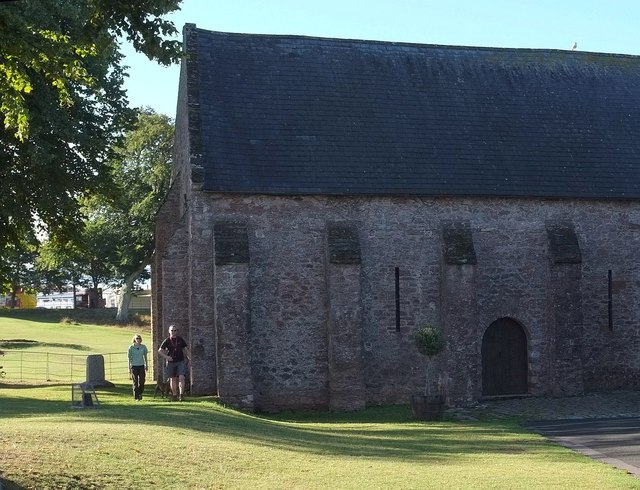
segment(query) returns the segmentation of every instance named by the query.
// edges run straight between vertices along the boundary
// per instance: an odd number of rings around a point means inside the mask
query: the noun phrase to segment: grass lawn
[[[52,333],[50,326],[42,326],[35,324],[28,324],[24,321],[24,326],[18,325],[13,332],[0,326],[0,332],[8,337],[0,340],[1,348],[7,350],[11,349],[49,351],[47,352],[85,354],[121,351],[126,352],[126,347],[131,344],[131,340],[134,332],[127,329],[122,329],[115,334],[110,327],[100,326],[76,325],[62,325]]]
[[[99,390],[100,408],[72,408],[69,385],[43,385],[0,384],[0,472],[4,489],[218,489],[252,488],[263,489],[371,489],[568,488],[603,489],[640,488],[640,481],[630,475],[551,443],[520,428],[518,422],[499,420],[427,423],[412,421],[408,406],[378,407],[352,413],[301,412],[266,415],[245,414],[225,407],[211,397],[192,398],[182,403],[153,398],[151,385],[142,403],[133,401],[128,385]],[[0,314],[0,339],[3,335],[3,318]]]
[[[133,402],[127,385],[97,392],[102,405],[97,408],[71,409],[69,386],[0,387],[0,466],[6,488],[43,489],[230,488],[288,489],[445,488],[576,488],[595,489],[640,488],[640,481],[624,473],[558,446],[521,429],[515,421],[452,422],[422,423],[411,421],[408,407],[381,407],[353,413],[339,414],[299,412],[267,416],[246,414],[223,407],[212,398],[193,398],[180,404],[146,396],[142,402]]]
[[[137,315],[129,325],[115,325],[115,310],[102,309],[90,310],[12,310],[0,307],[0,350],[6,354],[0,358],[0,365],[6,373],[5,381],[22,382],[80,382],[85,379],[85,362],[87,354],[104,354],[107,380],[126,382],[128,377],[126,352],[134,333],[140,333],[147,346],[151,347],[150,325],[148,315]]]
[[[150,341],[150,320],[148,315],[136,315],[130,324],[116,325],[114,309],[79,310],[13,310],[0,307],[0,350],[16,348],[46,350],[50,352],[71,353],[95,353],[121,351],[123,341],[128,346],[134,333],[141,333],[146,341]]]

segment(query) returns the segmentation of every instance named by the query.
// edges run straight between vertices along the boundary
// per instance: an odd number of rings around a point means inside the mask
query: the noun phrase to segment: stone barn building
[[[179,326],[192,351],[191,380],[193,394],[218,394],[222,400],[246,410],[319,409],[344,410],[379,404],[404,403],[423,386],[423,361],[413,345],[414,330],[427,323],[441,326],[449,342],[439,361],[449,406],[469,404],[483,397],[510,395],[557,396],[612,389],[638,389],[640,384],[640,57],[560,50],[481,48],[212,32],[186,25],[176,124],[175,164],[172,190],[158,217],[156,257],[153,272],[153,332],[155,349],[173,322]]]

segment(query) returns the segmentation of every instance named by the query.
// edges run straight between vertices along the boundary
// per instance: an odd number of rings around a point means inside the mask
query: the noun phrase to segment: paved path
[[[448,415],[454,418],[471,420],[488,417],[499,418],[516,417],[523,421],[524,428],[543,435],[562,445],[626,471],[640,478],[640,392],[632,391],[620,391],[608,393],[597,393],[581,396],[557,398],[530,398],[484,402],[471,407],[449,410]]]
[[[596,393],[580,396],[554,398],[546,397],[533,397],[521,399],[511,399],[479,403],[473,406],[459,409],[451,409],[447,412],[451,417],[459,419],[477,419],[485,417],[500,418],[517,417],[523,420],[557,420],[574,419],[578,420],[596,418],[640,417],[640,391],[618,391],[607,393]]]
[[[640,416],[631,418],[599,419],[586,419],[582,421],[573,420],[563,421],[544,421],[525,423],[524,428],[545,436],[564,446],[572,449],[626,471],[640,478]]]

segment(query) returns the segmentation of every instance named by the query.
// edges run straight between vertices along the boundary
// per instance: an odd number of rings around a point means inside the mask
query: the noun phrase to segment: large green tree
[[[116,231],[117,237],[111,258],[111,267],[114,272],[115,285],[121,289],[116,320],[124,321],[128,320],[128,309],[134,284],[141,277],[148,277],[145,271],[151,261],[155,248],[154,236],[156,215],[168,192],[171,180],[174,133],[173,121],[168,117],[147,109],[139,113],[136,128],[126,134],[122,144],[115,149],[111,167],[113,180],[118,190],[113,199],[99,207],[106,218],[103,227]]]
[[[83,200],[84,219],[76,238],[69,240],[50,239],[41,248],[39,266],[44,271],[73,271],[91,279],[91,287],[96,288],[100,282],[116,287],[120,290],[117,321],[127,321],[129,304],[135,283],[140,279],[149,278],[146,270],[154,252],[154,229],[155,217],[168,191],[171,177],[171,164],[174,128],[172,120],[168,116],[157,114],[148,108],[139,112],[135,126],[125,133],[123,140],[114,148],[109,163],[110,177],[114,185],[110,193],[97,194]]]
[[[0,272],[6,247],[33,236],[40,227],[50,238],[72,239],[75,231],[81,229],[80,201],[93,194],[108,189],[110,178],[108,161],[122,134],[135,120],[135,113],[129,108],[123,84],[125,74],[119,42],[131,42],[136,49],[164,65],[179,59],[179,43],[165,39],[176,33],[174,25],[162,16],[177,9],[182,0],[21,0],[0,3],[0,109],[4,123],[0,129]]]

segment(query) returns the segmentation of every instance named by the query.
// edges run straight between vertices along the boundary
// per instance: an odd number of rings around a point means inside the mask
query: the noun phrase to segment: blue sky
[[[570,49],[575,41],[579,50],[640,55],[640,0],[489,0],[485,1],[443,0],[183,0],[181,11],[170,16],[180,31],[185,22],[194,23],[200,28],[230,32],[309,35],[314,36],[434,44],[528,48]],[[125,63],[130,66],[127,86],[131,106],[149,106],[160,112],[175,117],[179,67],[162,68],[127,47]]]

